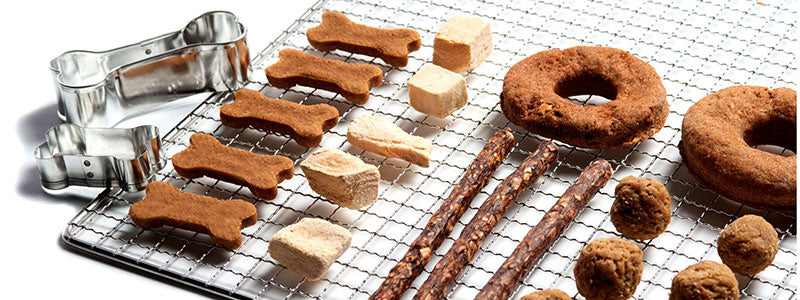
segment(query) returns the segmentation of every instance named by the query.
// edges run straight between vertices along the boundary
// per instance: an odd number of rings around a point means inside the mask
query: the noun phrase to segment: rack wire
[[[513,298],[541,289],[559,288],[579,300],[572,270],[580,248],[598,237],[620,237],[607,217],[615,185],[626,175],[651,177],[665,184],[672,197],[672,220],[666,232],[651,241],[635,242],[644,250],[644,271],[634,299],[664,299],[668,295],[672,277],[686,267],[701,260],[720,261],[714,243],[721,228],[744,213],[764,216],[778,231],[781,246],[773,264],[755,277],[737,276],[744,299],[797,299],[796,216],[755,210],[719,196],[697,182],[685,169],[677,148],[683,115],[692,103],[715,90],[739,84],[797,88],[796,76],[797,10],[790,2],[720,1],[704,2],[674,1],[456,1],[417,1],[322,0],[313,5],[269,46],[254,57],[255,80],[247,86],[272,97],[308,104],[327,103],[340,110],[340,123],[323,136],[322,146],[342,149],[378,166],[381,174],[380,195],[376,203],[361,211],[336,206],[311,191],[298,167],[293,178],[280,184],[277,199],[267,201],[254,196],[246,188],[208,178],[184,179],[169,165],[158,173],[157,180],[166,181],[187,192],[225,199],[237,198],[255,203],[259,213],[258,223],[243,230],[243,245],[233,252],[215,245],[208,236],[170,227],[142,229],[131,222],[127,208],[145,195],[113,189],[104,191],[68,224],[63,239],[80,249],[227,297],[281,299],[365,299],[379,286],[484,144],[496,130],[511,126],[518,144],[471,206],[404,297],[411,297],[496,185],[516,167],[544,139],[509,123],[501,113],[498,98],[505,72],[517,61],[541,50],[582,45],[602,45],[625,49],[653,65],[662,77],[671,111],[663,130],[637,145],[615,150],[582,149],[559,143],[560,157],[554,167],[512,205],[448,294],[449,299],[471,299],[532,227],[556,201],[585,166],[598,157],[608,160],[615,170],[611,181],[594,197],[521,283]],[[431,60],[433,36],[449,17],[459,14],[473,14],[491,21],[495,48],[487,61],[466,76],[470,103],[447,119],[431,118],[410,108],[405,81]],[[263,68],[277,60],[277,49],[294,48],[332,59],[378,65],[384,72],[384,85],[372,89],[369,103],[357,107],[334,93],[303,87],[276,89],[263,80]],[[393,68],[379,59],[337,51],[320,53],[308,45],[304,31],[318,24],[325,10],[340,11],[358,22],[381,27],[409,27],[421,33],[422,49],[412,53],[407,67]],[[274,232],[304,217],[320,217],[347,228],[354,235],[350,246],[320,281],[308,281],[281,266],[267,254],[267,245]],[[251,128],[233,129],[220,125],[219,106],[232,100],[231,93],[212,94],[163,138],[163,148],[169,157],[187,147],[190,134],[201,132],[213,135],[226,145],[262,154],[280,154],[292,158],[296,165],[315,150],[297,145],[290,137]],[[432,139],[434,144],[430,167],[422,168],[362,151],[345,142],[348,123],[364,113],[390,119],[406,131]],[[586,105],[598,105],[608,100],[586,96],[571,99]],[[766,147],[762,149],[781,155],[795,154],[782,148]]]

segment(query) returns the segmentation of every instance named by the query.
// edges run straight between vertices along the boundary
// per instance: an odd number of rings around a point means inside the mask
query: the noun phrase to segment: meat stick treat
[[[339,114],[337,108],[326,104],[304,105],[285,100],[269,98],[255,90],[242,89],[235,92],[235,99],[233,103],[225,104],[220,107],[220,118],[223,125],[234,128],[243,128],[248,126],[267,131],[271,131],[291,136],[297,143],[305,147],[319,147],[324,132],[334,127],[338,122]]]
[[[520,280],[537,262],[569,224],[571,224],[577,214],[583,207],[608,181],[612,173],[611,165],[603,159],[598,159],[587,167],[541,220],[538,224],[531,229],[511,255],[503,264],[478,294],[476,298],[485,299],[507,299],[515,289]]]
[[[279,61],[265,69],[266,76],[271,85],[280,88],[287,88],[297,85],[313,87],[341,94],[344,98],[356,104],[365,104],[369,98],[369,92],[371,88],[381,85],[383,77],[382,70],[376,66],[365,64],[348,63],[332,59],[314,56],[295,49],[284,49],[279,52]]]
[[[391,158],[398,158],[423,167],[429,167],[429,157],[432,150],[432,143],[429,139],[409,134],[404,131],[393,123],[385,119],[367,115],[362,115],[355,119],[348,128],[347,135],[348,142],[357,147],[371,152]]]
[[[458,275],[463,269],[474,257],[484,238],[489,235],[508,207],[516,200],[520,193],[526,189],[542,175],[558,157],[558,148],[552,141],[543,141],[533,154],[529,155],[511,175],[507,177],[497,186],[492,194],[481,206],[475,215],[462,231],[460,236],[454,243],[448,252],[436,265],[426,281],[421,286],[414,298],[418,300],[442,299]]]
[[[253,194],[264,199],[274,199],[277,194],[277,184],[285,179],[290,179],[293,175],[294,168],[292,160],[287,157],[278,155],[260,155],[223,145],[212,136],[201,133],[195,133],[190,138],[190,146],[184,150],[174,155],[172,159],[173,166],[178,174],[187,178],[195,178],[205,176],[237,184],[248,186]]]
[[[160,182],[154,182],[147,185],[145,198],[130,207],[129,213],[134,223],[143,228],[152,228],[165,225],[209,234],[215,242],[230,250],[238,248],[242,241],[240,230],[257,222],[257,212],[254,204],[241,200],[221,200],[210,197],[190,194],[180,191],[168,183]]]
[[[423,231],[414,241],[398,264],[393,267],[380,287],[369,298],[375,300],[382,300],[399,299],[423,269],[432,256],[432,254],[452,231],[456,223],[461,217],[477,193],[488,183],[489,179],[497,167],[503,160],[514,145],[514,138],[509,127],[495,133],[488,141],[448,196],[442,203],[438,210],[432,215]]]
[[[372,27],[356,23],[350,20],[343,14],[332,11],[325,11],[322,16],[322,23],[318,26],[308,29],[307,34],[309,43],[315,48],[321,51],[330,51],[338,49],[380,58],[394,67],[401,67],[407,65],[409,52],[418,50],[421,45],[421,37],[416,31],[409,29],[386,29]]]

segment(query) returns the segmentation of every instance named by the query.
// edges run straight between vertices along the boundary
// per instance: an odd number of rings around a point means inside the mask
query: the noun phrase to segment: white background
[[[39,3],[35,1],[22,1],[3,5],[4,17],[0,19],[3,37],[0,76],[4,117],[0,119],[6,138],[0,151],[3,155],[2,187],[4,192],[0,212],[0,246],[3,272],[0,281],[4,298],[10,298],[167,299],[187,299],[205,295],[144,273],[114,266],[100,260],[71,251],[59,238],[68,221],[90,200],[75,197],[59,198],[45,194],[40,188],[38,174],[33,157],[33,150],[42,141],[46,130],[60,122],[57,116],[54,87],[48,65],[49,61],[65,51],[78,49],[101,51],[133,43],[182,28],[190,20],[206,11],[227,10],[235,13],[248,28],[248,42],[252,56],[264,48],[308,8],[314,0],[268,1],[229,1],[92,1]],[[177,108],[168,114],[134,120],[130,124],[158,119],[162,134],[166,132],[198,103],[193,101]]]
[[[32,156],[33,150],[43,139],[44,132],[59,121],[56,112],[54,88],[48,64],[51,59],[68,50],[104,50],[133,43],[181,28],[191,19],[209,10],[226,10],[234,12],[248,28],[248,41],[252,55],[264,48],[309,7],[315,0],[267,1],[187,1],[179,3],[172,1],[94,1],[41,3],[23,0],[4,5],[0,26],[3,38],[0,71],[5,118],[0,118],[3,128],[10,129],[1,151],[6,172],[1,173],[4,196],[0,210],[0,247],[3,271],[0,280],[2,298],[175,299],[197,298],[205,295],[140,272],[118,267],[71,251],[59,240],[66,223],[90,200],[77,198],[57,198],[43,193],[39,187],[38,173]],[[158,120],[164,134],[197,103],[186,103],[178,112],[141,117],[147,120]]]

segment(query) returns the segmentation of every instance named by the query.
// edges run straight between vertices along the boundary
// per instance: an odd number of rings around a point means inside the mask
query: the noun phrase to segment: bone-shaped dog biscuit
[[[246,89],[242,89],[235,92],[235,99],[233,103],[223,105],[220,109],[220,117],[223,124],[229,127],[242,128],[249,126],[260,129],[289,135],[300,145],[311,148],[319,145],[324,132],[334,127],[338,122],[339,114],[337,109],[327,104],[303,105],[289,101],[269,98],[257,91]]]
[[[322,16],[322,23],[318,26],[308,29],[307,34],[308,41],[312,46],[321,51],[330,51],[338,49],[380,58],[394,67],[401,67],[407,65],[409,52],[417,51],[421,46],[420,34],[413,30],[404,28],[392,29],[376,28],[356,23],[350,20],[343,14],[327,10]]]
[[[348,128],[347,137],[348,142],[359,148],[388,157],[399,158],[414,164],[424,167],[429,167],[429,159],[432,149],[432,144],[431,140],[421,137],[409,134],[393,123],[384,119],[367,115],[362,115],[354,120]]]
[[[242,185],[247,186],[254,195],[266,199],[274,199],[277,194],[277,184],[285,179],[292,178],[294,169],[293,161],[287,157],[276,155],[260,155],[231,147],[224,146],[212,136],[201,133],[195,133],[190,138],[190,146],[184,150],[174,155],[172,159],[173,166],[179,175],[188,178],[195,178],[205,176]]]
[[[162,182],[154,182],[147,185],[145,198],[130,207],[129,214],[134,223],[143,228],[152,228],[165,225],[203,233],[209,234],[216,243],[230,250],[238,248],[242,241],[240,229],[256,224],[257,219],[257,210],[253,204],[239,199],[229,200],[222,200],[205,196],[191,194],[180,191],[168,183]]]
[[[295,49],[284,49],[279,52],[279,61],[267,67],[265,73],[270,84],[279,88],[287,88],[297,85],[307,86],[339,93],[346,99],[356,104],[365,104],[369,97],[369,90],[381,84],[383,77],[381,69],[376,66],[366,64],[346,63],[341,61],[314,56]]]

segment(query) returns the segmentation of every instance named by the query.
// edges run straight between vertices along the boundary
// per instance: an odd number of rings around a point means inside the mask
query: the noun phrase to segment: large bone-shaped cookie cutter
[[[250,61],[249,53],[246,43],[246,29],[231,12],[215,11],[206,13],[189,22],[183,29],[123,47],[101,52],[81,51],[69,51],[52,60],[50,66],[56,84],[60,116],[68,122],[82,126],[97,127],[111,127],[126,117],[157,105],[202,92],[234,90],[242,87],[247,80]]]
[[[139,191],[154,179],[154,174],[167,163],[162,150],[157,126],[146,125],[128,129],[118,128],[86,128],[71,124],[61,124],[50,129],[46,134],[46,141],[36,148],[34,154],[40,173],[42,186],[53,190],[62,189],[72,185],[95,187],[119,187],[126,191]]]

